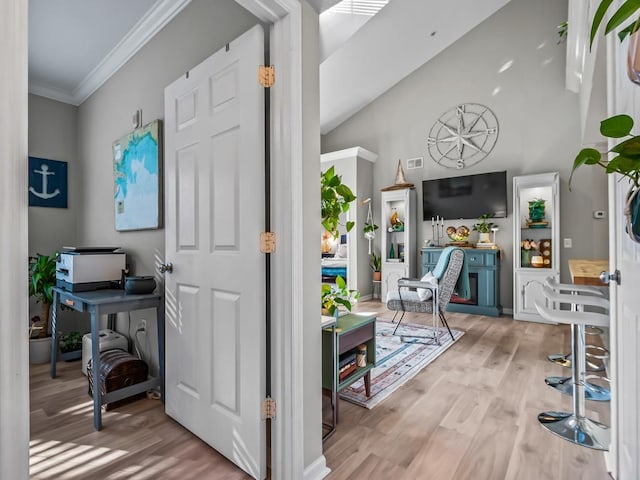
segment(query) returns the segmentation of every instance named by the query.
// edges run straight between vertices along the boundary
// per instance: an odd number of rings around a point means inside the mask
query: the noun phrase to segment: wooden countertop
[[[605,259],[570,259],[568,262],[573,284],[604,286],[606,285],[601,282],[599,276],[602,271],[608,271],[609,267],[609,261]]]

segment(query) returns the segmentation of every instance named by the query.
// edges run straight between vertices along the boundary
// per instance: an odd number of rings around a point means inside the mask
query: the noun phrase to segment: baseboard
[[[305,469],[303,473],[303,480],[320,480],[326,477],[331,471],[326,465],[326,460],[323,454],[319,457],[307,467]]]
[[[373,298],[372,294],[368,294],[366,295],[362,295],[359,297],[359,301],[364,301],[371,300]]]
[[[506,315],[513,316],[513,309],[511,308],[503,308],[502,311],[504,315]]]

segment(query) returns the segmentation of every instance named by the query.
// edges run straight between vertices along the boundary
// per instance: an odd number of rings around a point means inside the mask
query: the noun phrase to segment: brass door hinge
[[[258,78],[259,82],[264,88],[268,88],[272,87],[275,81],[275,70],[273,65],[260,65],[258,72]]]
[[[262,407],[262,415],[264,419],[271,419],[275,418],[276,414],[276,402],[272,397],[268,397],[263,400]]]
[[[276,240],[275,233],[271,232],[261,232],[260,237],[260,249],[262,253],[274,253],[276,248]]]

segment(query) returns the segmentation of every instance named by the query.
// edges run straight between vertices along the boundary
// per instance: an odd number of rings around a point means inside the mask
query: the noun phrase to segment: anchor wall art
[[[34,157],[29,157],[29,206],[33,206],[59,208],[67,208],[67,162],[45,159]]]

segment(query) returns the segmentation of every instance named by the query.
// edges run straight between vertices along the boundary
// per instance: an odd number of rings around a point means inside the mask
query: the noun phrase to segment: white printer
[[[126,254],[118,252],[119,247],[64,247],[63,251],[59,253],[56,265],[56,286],[71,291],[86,291],[112,287],[112,282],[121,281],[123,272],[126,268]]]

